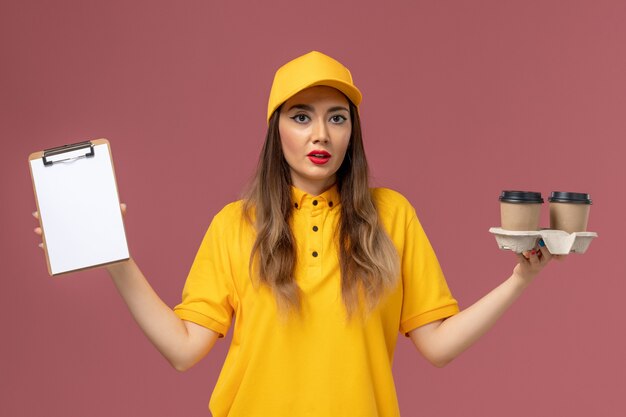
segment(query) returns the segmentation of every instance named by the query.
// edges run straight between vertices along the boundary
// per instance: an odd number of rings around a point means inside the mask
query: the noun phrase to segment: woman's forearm
[[[135,262],[131,259],[127,261],[106,266],[118,291],[126,303],[133,317],[147,337],[170,363],[178,370],[184,370],[190,367],[209,351],[218,337],[217,333],[188,322],[183,321],[163,302],[152,288]]]
[[[550,260],[551,256],[545,247],[533,252],[529,260],[520,255],[520,262],[516,267],[512,275],[501,284],[475,303],[454,316],[421,327],[410,332],[410,337],[420,352],[432,363],[436,366],[444,366],[472,345],[489,330],[522,293],[534,278]]]
[[[442,321],[427,325],[417,329],[410,334],[414,343],[426,358],[435,365],[441,367],[450,362],[472,345],[490,329],[504,313],[523,292],[527,284],[516,275],[512,276],[475,303],[456,315]]]

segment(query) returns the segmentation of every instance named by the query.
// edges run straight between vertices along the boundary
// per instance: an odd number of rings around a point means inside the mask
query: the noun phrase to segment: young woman
[[[215,216],[202,242],[184,287],[182,303],[172,310],[158,298],[133,260],[106,267],[140,328],[178,371],[188,369],[209,352],[216,341],[232,328],[232,343],[209,406],[213,416],[399,416],[391,368],[394,349],[399,332],[410,337],[419,352],[437,367],[446,365],[485,333],[552,258],[544,246],[520,258],[510,277],[492,292],[462,312],[451,295],[433,251],[410,204],[399,193],[386,189],[370,189],[358,111],[361,95],[345,66],[320,52],[310,52],[282,66],[275,75],[268,106],[268,130],[254,181],[246,199],[228,205]]]

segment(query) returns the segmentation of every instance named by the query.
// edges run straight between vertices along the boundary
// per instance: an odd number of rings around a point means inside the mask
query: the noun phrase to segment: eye
[[[341,115],[334,115],[330,117],[330,122],[336,124],[341,124],[348,120],[347,119],[345,116]]]
[[[308,122],[311,119],[305,114],[297,114],[291,117],[292,121],[293,120],[297,123],[303,124]]]

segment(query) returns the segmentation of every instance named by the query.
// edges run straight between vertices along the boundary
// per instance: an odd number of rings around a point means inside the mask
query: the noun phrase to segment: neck
[[[321,194],[329,189],[334,186],[336,182],[334,177],[327,180],[318,182],[313,182],[307,181],[305,182],[292,180],[293,186],[303,191],[312,196],[317,196]]]

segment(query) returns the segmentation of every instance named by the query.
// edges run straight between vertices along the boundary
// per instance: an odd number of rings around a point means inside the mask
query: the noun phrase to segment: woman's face
[[[343,161],[350,140],[352,125],[350,118],[349,104],[347,98],[336,89],[325,86],[316,86],[301,91],[283,104],[279,120],[279,130],[283,153],[290,168],[292,183],[295,187],[313,195],[318,195],[335,183],[336,179],[336,173]]]

